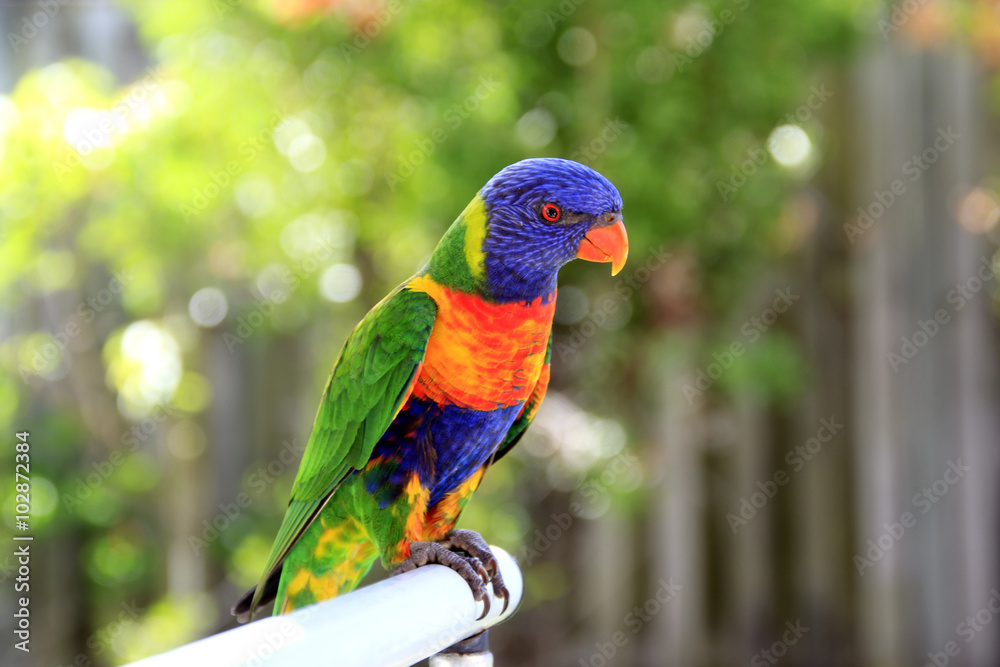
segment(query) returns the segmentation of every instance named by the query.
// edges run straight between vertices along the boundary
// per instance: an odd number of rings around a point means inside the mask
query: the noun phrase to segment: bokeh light
[[[362,283],[361,274],[355,266],[347,264],[338,264],[328,267],[321,275],[319,281],[320,293],[328,300],[334,302],[346,302],[352,300],[359,294]]]
[[[315,135],[306,133],[295,137],[288,146],[287,156],[292,166],[298,171],[305,173],[315,171],[325,162],[327,153],[326,146],[322,139]]]
[[[538,149],[548,145],[554,138],[557,125],[554,118],[550,112],[544,109],[536,108],[523,115],[517,123],[516,128],[517,136],[526,147]]]
[[[560,38],[558,44],[558,51],[561,58],[568,64],[579,67],[587,64],[593,59],[597,51],[597,43],[592,33],[584,28],[575,27],[566,30]]]
[[[776,161],[783,166],[791,168],[803,166],[809,158],[812,150],[812,144],[807,134],[801,127],[794,125],[781,125],[773,130],[767,141],[769,151]]]
[[[113,383],[117,388],[128,409],[139,410],[138,414],[143,414],[157,404],[165,404],[170,400],[181,378],[183,369],[178,342],[168,331],[152,321],[140,320],[129,325],[121,335],[117,355],[112,349],[108,373]]]
[[[1000,205],[995,194],[984,188],[977,187],[969,190],[959,198],[955,215],[960,225],[968,231],[975,234],[984,234],[995,228],[1000,217]]]
[[[200,326],[210,328],[219,324],[225,317],[228,311],[228,302],[224,293],[216,287],[207,287],[198,291],[191,297],[188,307],[191,319]]]

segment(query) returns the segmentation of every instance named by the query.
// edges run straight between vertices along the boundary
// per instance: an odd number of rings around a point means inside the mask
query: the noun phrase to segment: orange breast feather
[[[540,298],[531,303],[489,303],[476,296],[442,287],[425,275],[410,281],[409,289],[428,293],[435,301],[438,311],[423,362],[413,390],[414,397],[476,410],[491,410],[523,403],[531,394],[542,371],[555,305],[554,297],[544,304]]]

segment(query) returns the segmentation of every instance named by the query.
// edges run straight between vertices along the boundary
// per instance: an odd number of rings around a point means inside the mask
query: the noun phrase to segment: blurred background
[[[1000,4],[991,0],[781,0],[472,2],[417,0],[14,1],[0,2],[0,404],[3,470],[0,566],[0,663],[46,666],[119,665],[231,627],[228,606],[257,579],[281,517],[327,374],[348,331],[377,300],[420,267],[445,229],[489,176],[515,160],[540,155],[575,158],[605,173],[621,189],[632,248],[628,266],[614,279],[603,266],[575,262],[560,273],[552,389],[527,438],[487,478],[460,522],[519,557],[528,584],[522,610],[491,634],[497,665],[1000,665],[998,299],[1000,184],[996,155],[1000,88]],[[15,432],[30,432],[33,642],[30,656],[14,649]]]

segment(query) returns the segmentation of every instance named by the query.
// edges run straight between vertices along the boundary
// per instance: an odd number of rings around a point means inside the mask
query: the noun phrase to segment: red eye
[[[547,203],[542,206],[541,213],[544,219],[550,222],[554,222],[560,219],[562,212],[559,206],[549,203]]]

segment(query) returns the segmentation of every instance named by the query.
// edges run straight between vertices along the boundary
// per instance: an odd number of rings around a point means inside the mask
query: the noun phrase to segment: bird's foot
[[[491,606],[489,598],[486,593],[486,584],[491,583],[495,596],[504,598],[504,612],[509,604],[509,592],[504,583],[496,561],[488,545],[478,533],[468,530],[451,530],[444,538],[436,542],[413,542],[410,546],[410,557],[403,561],[389,576],[394,576],[430,564],[439,564],[448,567],[458,573],[469,585],[475,600],[484,602],[484,610],[480,620],[488,614]]]
[[[510,593],[505,585],[496,560],[490,548],[483,538],[476,531],[455,529],[450,531],[445,537],[443,541],[450,549],[459,549],[478,561],[485,569],[487,576],[483,578],[483,582],[490,582],[495,596],[504,600],[504,605],[501,613],[505,612],[509,603]],[[488,597],[487,602],[487,613],[489,605]]]

